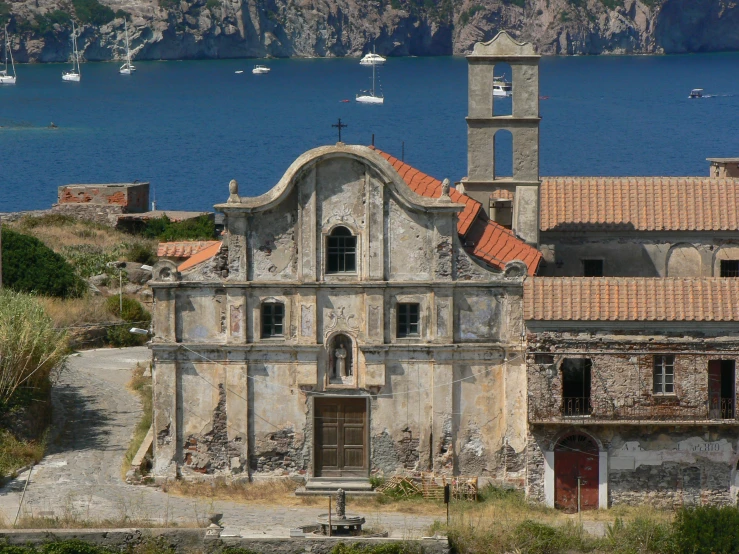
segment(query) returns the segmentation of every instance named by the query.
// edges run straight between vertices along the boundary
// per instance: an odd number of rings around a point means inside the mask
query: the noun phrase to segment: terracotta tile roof
[[[617,230],[656,231],[707,231],[736,230],[739,226],[739,179],[691,177],[553,177],[543,179],[541,191],[541,231]]]
[[[466,205],[459,215],[457,229],[463,244],[465,243],[467,252],[498,269],[503,269],[507,263],[516,259],[527,263],[529,275],[534,275],[541,258],[541,253],[515,236],[511,231],[488,219],[480,203],[451,187],[450,194],[452,201]],[[415,193],[428,197],[435,198],[441,197],[441,181],[427,175],[381,150],[371,147],[387,160]]]
[[[739,321],[739,279],[729,278],[617,278],[613,277],[597,278],[550,278],[534,277],[526,280],[524,287],[524,318],[530,321],[663,321],[716,322]]]
[[[410,188],[419,195],[434,198],[441,197],[441,181],[423,173],[392,156],[374,147],[370,147],[387,160],[396,170]],[[464,236],[482,209],[482,204],[459,192],[454,188],[450,188],[450,197],[453,202],[465,204],[465,208],[459,215],[457,227],[460,236]]]
[[[157,257],[168,257],[187,258],[219,242],[220,241],[183,241],[179,242],[171,242],[159,243],[157,251]]]
[[[210,246],[200,251],[178,266],[178,271],[183,271],[211,258],[217,254],[220,250],[222,243],[223,242],[217,241]]]

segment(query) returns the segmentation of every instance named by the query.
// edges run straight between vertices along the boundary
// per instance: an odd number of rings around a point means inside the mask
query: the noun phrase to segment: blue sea
[[[48,208],[55,200],[58,185],[150,180],[160,209],[206,210],[227,199],[229,179],[238,179],[241,194],[256,195],[271,189],[294,159],[309,148],[337,142],[336,120],[342,118],[344,142],[375,145],[436,177],[457,180],[466,174],[467,65],[464,58],[439,57],[435,58],[392,58],[378,71],[385,105],[357,105],[353,100],[358,90],[370,87],[371,71],[353,59],[273,60],[266,62],[273,70],[267,75],[252,75],[253,60],[165,62],[136,62],[138,70],[133,76],[120,76],[114,63],[83,64],[81,83],[62,82],[62,64],[18,66],[18,85],[0,87],[0,212]],[[707,157],[739,156],[739,54],[670,56],[542,58],[541,65],[541,175],[708,175]],[[498,152],[500,167],[510,166],[510,144],[503,144]],[[688,100],[691,88],[702,87],[709,98]]]

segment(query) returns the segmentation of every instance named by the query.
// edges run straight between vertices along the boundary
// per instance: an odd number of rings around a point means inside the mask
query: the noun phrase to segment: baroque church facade
[[[524,484],[526,439],[525,348],[523,340],[522,295],[524,278],[534,272],[542,255],[514,232],[490,219],[484,204],[372,147],[337,144],[308,151],[293,163],[276,186],[260,197],[241,197],[233,180],[227,202],[214,207],[225,214],[227,238],[216,256],[185,269],[165,260],[155,267],[154,298],[154,475],[159,478],[210,475],[268,476],[298,474],[311,478],[368,479],[371,474],[391,475],[402,470],[492,477]],[[522,48],[505,36],[506,44],[478,45],[469,69],[490,81],[477,92],[492,101],[493,60],[500,46]],[[493,122],[472,113],[469,142],[481,151],[473,160],[483,160]],[[520,214],[521,226],[535,243],[536,225]],[[535,79],[538,59],[529,53],[521,59]],[[522,187],[536,187],[537,175],[530,174]],[[479,169],[477,181],[494,177]]]

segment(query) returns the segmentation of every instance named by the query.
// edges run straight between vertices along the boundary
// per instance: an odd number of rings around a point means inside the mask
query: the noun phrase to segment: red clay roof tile
[[[537,321],[739,321],[739,279],[721,278],[633,278],[622,277],[588,278],[579,277],[551,278],[536,277],[527,280],[524,287],[524,316],[526,320]]]
[[[615,230],[652,231],[711,231],[736,230],[739,225],[739,179],[696,177],[552,177],[543,179],[541,189],[541,231]]]

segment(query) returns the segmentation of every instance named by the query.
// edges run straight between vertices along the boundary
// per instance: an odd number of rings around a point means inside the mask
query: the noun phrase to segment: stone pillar
[[[318,251],[316,243],[318,234],[317,221],[316,176],[316,171],[314,166],[310,171],[300,189],[298,219],[299,246],[298,250],[298,280],[302,282],[311,282],[317,279],[317,265],[319,261]]]
[[[153,374],[153,423],[154,439],[153,443],[154,461],[153,474],[160,479],[174,479],[177,475],[177,463],[179,455],[177,437],[178,433],[177,388],[177,364],[175,360],[164,359],[155,351],[154,361],[155,367]],[[173,356],[175,353],[167,353],[163,356]]]
[[[431,447],[432,456],[431,465],[435,473],[452,474],[454,470],[454,407],[453,402],[454,386],[440,386],[440,385],[453,382],[454,376],[454,367],[452,359],[443,359],[442,353],[437,353],[436,361],[432,363],[432,409],[430,414],[433,443]]]
[[[228,242],[228,280],[233,281],[245,281],[249,279],[248,272],[248,240],[247,240],[248,228],[246,214],[231,210],[224,210],[227,218]]]
[[[248,462],[249,458],[248,447],[248,365],[244,362],[234,361],[227,364],[225,369],[226,393],[226,409],[228,425],[227,434],[229,442],[233,444],[240,444],[241,449],[240,456],[230,459],[230,471],[235,472],[241,472],[248,469]]]
[[[365,206],[366,233],[368,240],[367,247],[363,249],[367,254],[367,259],[363,265],[367,277],[371,280],[380,281],[385,279],[384,274],[385,250],[386,244],[384,232],[384,201],[385,185],[367,175],[366,198]]]

